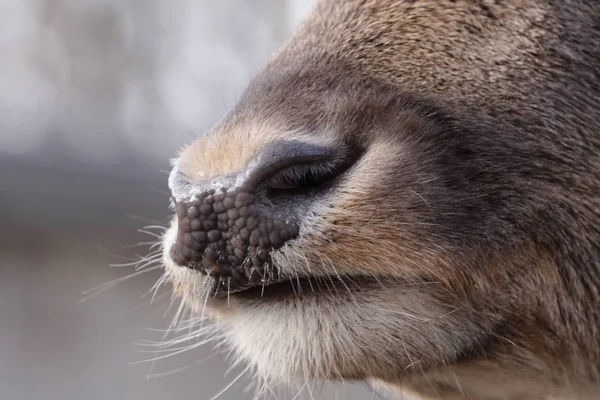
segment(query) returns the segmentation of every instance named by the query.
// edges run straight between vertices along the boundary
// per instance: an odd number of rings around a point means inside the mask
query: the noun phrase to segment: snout
[[[348,163],[341,159],[329,148],[296,141],[287,141],[270,144],[239,173],[202,182],[191,182],[175,167],[171,174],[169,182],[177,217],[177,230],[176,239],[170,250],[170,257],[176,265],[196,270],[213,278],[215,285],[225,287],[228,294],[260,285],[266,285],[280,280],[280,267],[271,264],[271,254],[299,235],[301,223],[315,201],[332,187],[332,182],[347,168]]]
[[[171,258],[177,265],[195,269],[214,278],[221,284],[226,284],[230,291],[239,290],[250,284],[259,283],[263,280],[277,280],[278,270],[268,266],[270,252],[280,248],[287,241],[298,235],[298,224],[289,217],[283,215],[279,218],[271,213],[268,206],[261,206],[258,193],[250,185],[244,184],[238,187],[234,186],[217,189],[202,186],[190,200],[174,201],[178,219],[177,226],[177,238],[171,250]]]

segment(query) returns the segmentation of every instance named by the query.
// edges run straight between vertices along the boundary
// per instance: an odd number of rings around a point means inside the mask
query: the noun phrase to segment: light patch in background
[[[180,146],[211,127],[235,102],[252,76],[268,61],[270,56],[289,35],[311,5],[312,1],[182,0],[149,0],[142,2],[131,0],[0,0],[0,53],[2,57],[0,82],[0,153],[34,156],[35,152],[49,152],[46,144],[51,143],[78,161],[95,165],[112,165],[124,158],[137,158],[143,164],[170,157]],[[63,153],[53,163],[62,161]]]

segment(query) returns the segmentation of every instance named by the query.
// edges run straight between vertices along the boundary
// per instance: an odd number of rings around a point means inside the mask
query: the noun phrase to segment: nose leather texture
[[[264,149],[259,156],[249,162],[246,170],[236,175],[216,178],[208,182],[193,183],[188,181],[177,168],[173,169],[169,181],[178,221],[177,237],[170,253],[171,258],[177,265],[197,270],[214,278],[215,284],[226,288],[225,293],[230,293],[263,284],[279,281],[279,270],[270,263],[270,253],[282,247],[287,241],[296,237],[299,233],[298,218],[298,204],[292,202],[275,204],[265,197],[269,179],[277,172],[294,165],[309,162],[322,162],[332,156],[329,148],[296,141],[273,142]]]
[[[278,249],[288,240],[297,236],[299,228],[295,223],[271,219],[255,208],[255,194],[243,186],[235,188],[210,190],[196,196],[194,200],[176,203],[175,207],[178,218],[178,230],[176,242],[171,251],[171,257],[176,264],[199,270],[217,279],[231,291],[237,290],[264,280],[277,280],[277,269],[268,267],[269,253],[273,250]]]

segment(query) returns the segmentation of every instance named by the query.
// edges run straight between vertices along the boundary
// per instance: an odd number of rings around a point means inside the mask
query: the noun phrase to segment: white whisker
[[[193,363],[170,371],[159,373],[145,375],[147,380],[153,379],[160,378],[173,375],[180,372],[187,370],[204,362],[214,357],[220,353],[214,352],[209,355],[200,359]]]
[[[211,400],[215,400],[223,394],[235,384],[250,368],[250,366],[248,366],[228,385],[217,394],[210,399]]]
[[[158,239],[161,239],[163,235],[162,234],[158,234],[148,230],[144,229],[138,229],[137,232],[149,235],[150,236],[154,237]]]
[[[122,277],[116,279],[93,288],[87,290],[82,293],[85,297],[79,300],[78,303],[84,302],[97,295],[111,288],[118,284],[130,279],[163,267],[161,265],[157,265],[157,266],[138,271],[126,276]]]

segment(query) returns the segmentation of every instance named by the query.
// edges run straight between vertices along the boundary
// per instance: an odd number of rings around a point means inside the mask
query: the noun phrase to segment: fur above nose
[[[208,182],[190,183],[174,168],[169,181],[178,221],[177,238],[170,254],[173,261],[180,266],[196,269],[215,278],[217,283],[226,284],[230,291],[242,290],[246,287],[278,279],[278,270],[269,264],[271,252],[282,247],[287,241],[296,237],[299,231],[297,204],[306,200],[293,195],[274,198],[272,190],[297,189],[297,185],[285,186],[277,176],[295,166],[326,160],[330,155],[330,149],[296,141],[272,143],[249,163],[246,170],[238,174],[214,179]]]

